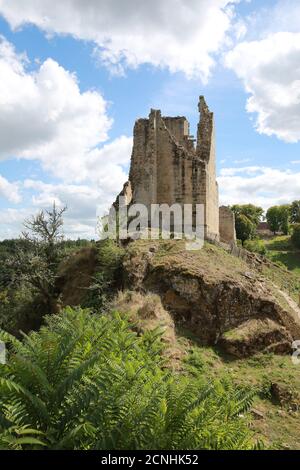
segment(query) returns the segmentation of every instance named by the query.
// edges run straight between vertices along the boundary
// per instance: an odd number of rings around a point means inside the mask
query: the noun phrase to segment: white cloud
[[[222,170],[218,179],[220,190],[220,198],[221,204],[231,205],[241,203],[241,204],[250,202],[261,206],[265,209],[273,205],[289,203],[299,198],[300,190],[300,172],[295,173],[289,170],[276,169],[265,167],[256,167],[235,168],[226,168]]]
[[[102,181],[101,185],[91,183],[87,184],[51,184],[36,180],[25,180],[23,184],[24,190],[30,190],[34,193],[32,197],[32,213],[39,209],[49,209],[54,202],[60,207],[67,206],[67,210],[64,216],[65,224],[65,233],[67,237],[76,238],[77,236],[89,238],[96,238],[96,233],[97,217],[103,215],[110,207],[116,198],[117,192],[121,190],[123,185],[126,180],[126,173],[121,173],[117,182],[118,188],[116,189],[116,178],[109,174],[107,180]],[[109,180],[109,178],[115,181],[114,186]]]
[[[7,208],[0,210],[0,218],[1,222],[0,227],[0,240],[14,238],[18,237],[20,233],[22,227],[22,223],[28,216],[29,218],[30,212],[26,209],[19,209]]]
[[[10,202],[17,204],[17,203],[21,202],[21,196],[19,192],[19,184],[17,183],[11,183],[6,179],[0,175],[0,197],[2,197],[6,199]]]
[[[278,0],[273,2],[273,6],[262,1],[249,16],[242,19],[246,27],[247,31],[246,31],[248,39],[262,39],[272,34],[279,32],[299,32],[300,16],[299,0]]]
[[[56,0],[27,0],[20,6],[19,0],[0,0],[0,12],[10,24],[12,28],[17,28],[29,23],[37,26],[48,33],[70,34],[75,38],[92,41],[96,44],[97,50],[96,54],[103,63],[110,67],[113,72],[122,73],[126,67],[134,68],[143,63],[148,63],[158,67],[166,67],[172,72],[182,71],[189,77],[201,77],[205,82],[214,63],[213,54],[219,51],[227,40],[226,35],[231,26],[233,14],[233,4],[240,0],[154,0],[150,2],[137,0],[70,0],[66,1]],[[239,26],[239,35],[244,33]]]
[[[234,71],[243,82],[246,91],[249,95],[246,108],[248,112],[256,114],[255,126],[259,133],[270,136],[274,135],[286,142],[298,142],[300,138],[300,28],[300,5],[299,0],[280,0],[271,7],[263,6],[244,20],[247,25],[247,34],[245,39],[225,55],[225,65]]]
[[[238,174],[241,173],[248,175],[252,175],[260,172],[266,169],[264,168],[266,167],[256,166],[245,166],[247,167],[233,168],[222,168],[220,171],[220,176],[233,176]]]
[[[94,91],[88,91],[81,93],[75,75],[70,73],[52,59],[47,60],[34,72],[27,72],[24,55],[18,55],[11,44],[1,37],[0,42],[0,145],[0,158],[17,157],[29,159],[39,159],[42,163],[44,168],[59,177],[66,179],[83,179],[86,175],[83,168],[93,148],[108,139],[107,135],[112,123],[106,112],[106,102],[100,94]]]
[[[105,213],[115,199],[116,194],[96,185],[86,184],[52,184],[37,180],[32,180],[28,179],[23,182],[17,182],[18,186],[23,188],[24,193],[31,194],[31,205],[25,208],[17,209],[7,208],[0,210],[0,239],[7,238],[15,238],[19,236],[23,228],[22,224],[26,218],[30,217],[42,209],[50,209],[54,201],[58,207],[62,207],[67,206],[67,210],[64,215],[64,233],[67,238],[97,238],[96,234],[97,216]],[[1,192],[1,178],[0,180],[0,194]],[[125,180],[121,180],[123,185]]]
[[[95,91],[81,92],[75,75],[70,73],[53,60],[48,59],[32,72],[28,71],[26,56],[17,54],[13,46],[4,39],[0,39],[0,159],[14,158],[33,160],[40,162],[44,170],[58,178],[61,182],[54,185],[32,180],[12,183],[0,176],[0,196],[13,203],[21,202],[20,187],[26,196],[33,193],[32,207],[27,210],[32,213],[38,207],[50,208],[54,200],[59,204],[67,204],[69,208],[66,217],[66,230],[69,236],[74,236],[77,229],[80,236],[95,236],[96,214],[111,204],[127,179],[126,165],[129,163],[132,145],[132,138],[122,136],[108,143],[108,134],[112,121],[107,114],[107,105],[101,94]],[[2,223],[1,234],[4,230],[3,221],[7,220],[7,236],[13,233],[16,237],[21,229],[21,220],[16,212],[6,211]]]

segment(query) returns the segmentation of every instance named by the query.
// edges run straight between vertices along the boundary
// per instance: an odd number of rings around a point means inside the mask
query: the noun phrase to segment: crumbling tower
[[[129,177],[129,181],[124,187],[123,193],[129,201],[146,205],[150,211],[151,204],[166,204],[171,205],[175,203],[184,204],[204,204],[204,224],[206,238],[219,239],[219,212],[218,189],[216,178],[215,134],[213,113],[209,109],[202,95],[199,101],[200,122],[199,120],[196,145],[190,133],[189,123],[185,117],[163,117],[160,111],[152,109],[148,119],[138,119],[135,124],[134,131],[134,142]]]

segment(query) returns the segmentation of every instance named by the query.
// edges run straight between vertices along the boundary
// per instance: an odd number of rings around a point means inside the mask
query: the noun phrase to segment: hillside
[[[280,263],[285,266],[291,272],[295,275],[299,277],[299,284],[300,282],[300,250],[294,247],[289,236],[284,235],[280,235],[264,240],[265,245],[267,249],[267,257],[271,260],[276,263]]]
[[[228,396],[234,396],[234,387],[245,387],[255,396],[250,412],[251,429],[253,433],[252,442],[262,441],[266,447],[299,449],[297,432],[300,421],[300,385],[298,367],[291,362],[291,340],[300,338],[300,313],[295,301],[297,297],[297,276],[282,266],[250,253],[241,257],[232,255],[220,246],[208,242],[200,251],[186,251],[184,241],[164,240],[148,241],[140,240],[131,243],[124,249],[109,241],[70,251],[63,260],[58,271],[57,285],[60,307],[68,305],[86,307],[105,316],[115,311],[127,322],[132,331],[148,343],[152,334],[156,338],[160,337],[163,348],[155,349],[160,352],[164,364],[163,368],[189,380],[202,380],[228,384]],[[248,421],[248,413],[239,417]]]
[[[199,251],[185,251],[184,241],[152,242],[139,241],[129,245],[124,263],[125,277],[125,285],[130,289],[148,290],[159,294],[166,309],[170,311],[178,324],[182,324],[196,334],[203,344],[221,343],[225,349],[239,356],[261,351],[288,352],[293,338],[300,337],[299,311],[287,294],[282,292],[267,276],[271,271],[276,275],[282,271],[269,263],[260,263],[250,256],[249,262],[231,255],[221,248],[208,243]]]
[[[297,429],[299,425],[300,387],[298,367],[291,362],[291,342],[299,333],[299,309],[283,286],[289,274],[281,267],[270,262],[263,262],[255,256],[250,255],[248,261],[231,255],[218,246],[206,243],[202,250],[195,252],[186,252],[182,241],[144,241],[140,240],[130,244],[125,251],[122,267],[116,270],[125,291],[113,300],[113,307],[130,318],[137,331],[147,331],[160,327],[165,331],[169,366],[185,374],[200,375],[214,379],[228,378],[237,384],[247,386],[256,392],[252,413],[252,427],[256,437],[272,448],[299,448]],[[81,256],[80,252],[69,259],[67,265],[72,273]],[[86,263],[90,270],[91,263]],[[218,295],[221,302],[216,301]],[[68,280],[66,267],[65,275]]]
[[[289,325],[294,322],[292,337],[298,339],[300,313],[290,296],[289,292],[283,289],[288,278],[286,271],[276,264],[258,261],[250,256],[248,261],[232,256],[219,247],[206,243],[204,249],[197,252],[186,252],[182,241],[159,241],[153,242],[137,241],[129,246],[124,262],[125,274],[125,284],[128,288],[153,291],[160,294],[164,306],[175,318],[177,342],[186,355],[183,360],[183,369],[193,373],[201,373],[208,377],[230,377],[235,383],[249,386],[257,392],[252,413],[253,421],[252,426],[258,437],[272,447],[299,449],[297,429],[299,425],[300,387],[298,367],[291,362],[291,341],[282,332],[282,324]]]

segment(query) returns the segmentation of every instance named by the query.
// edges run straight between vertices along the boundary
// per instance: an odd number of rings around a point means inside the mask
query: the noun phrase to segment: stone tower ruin
[[[219,222],[219,195],[216,177],[215,132],[213,113],[209,109],[203,96],[200,96],[199,103],[200,120],[198,126],[196,145],[194,139],[190,134],[189,123],[185,117],[162,117],[161,111],[152,109],[148,119],[138,119],[135,124],[134,131],[134,139],[129,178],[121,194],[126,197],[128,203],[142,203],[150,209],[151,204],[167,204],[171,206],[176,203],[181,204],[204,204],[204,228],[205,238],[219,240],[220,233]]]

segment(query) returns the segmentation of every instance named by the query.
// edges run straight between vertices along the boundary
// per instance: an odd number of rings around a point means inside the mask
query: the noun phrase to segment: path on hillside
[[[298,305],[288,294],[288,293],[279,289],[278,288],[279,293],[283,296],[289,305],[297,314],[300,320],[300,309]]]

